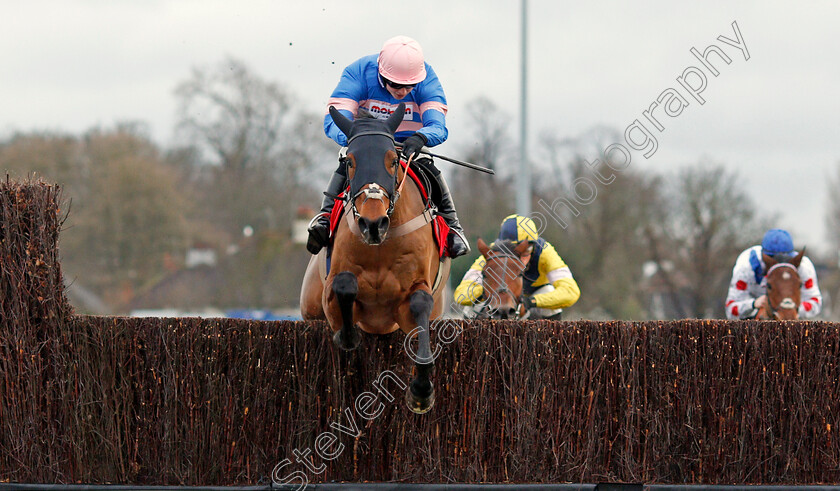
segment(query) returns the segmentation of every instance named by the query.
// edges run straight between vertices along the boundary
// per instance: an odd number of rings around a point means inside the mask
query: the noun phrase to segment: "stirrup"
[[[314,216],[310,221],[307,226],[307,230],[310,231],[314,229],[315,225],[322,225],[319,219],[323,217],[327,219],[327,228],[329,228],[329,221],[330,213],[324,212],[320,212]]]

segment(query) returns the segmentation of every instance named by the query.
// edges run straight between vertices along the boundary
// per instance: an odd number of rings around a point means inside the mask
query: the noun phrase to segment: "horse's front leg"
[[[415,363],[416,369],[416,376],[411,382],[406,394],[406,401],[408,406],[414,413],[421,414],[428,412],[433,406],[435,398],[433,385],[430,378],[434,365],[434,359],[431,348],[430,333],[430,319],[434,306],[433,296],[426,290],[417,290],[410,295],[408,305],[410,320],[406,319],[400,324],[404,326],[407,320],[413,327],[410,332],[417,332],[418,342],[418,347],[416,351],[409,349],[409,355]],[[410,348],[412,340],[406,339],[406,346]]]
[[[349,351],[357,348],[362,340],[358,329],[354,326],[353,309],[358,292],[358,280],[353,273],[345,271],[335,275],[332,281],[329,295],[326,300],[327,305],[326,314],[331,327],[335,330],[333,341],[340,349]]]

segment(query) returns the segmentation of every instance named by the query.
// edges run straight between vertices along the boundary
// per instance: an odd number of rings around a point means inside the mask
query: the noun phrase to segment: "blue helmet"
[[[785,257],[790,257],[794,255],[794,248],[791,236],[786,230],[780,229],[771,229],[765,234],[761,244],[762,252],[772,257],[778,255]]]

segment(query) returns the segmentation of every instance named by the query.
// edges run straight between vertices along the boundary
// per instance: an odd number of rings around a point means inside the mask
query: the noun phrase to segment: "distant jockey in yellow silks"
[[[507,240],[518,242],[526,240],[532,244],[533,251],[523,274],[523,294],[521,302],[531,313],[533,317],[559,319],[563,308],[571,307],[580,298],[580,289],[574,278],[570,269],[561,258],[551,244],[538,236],[537,227],[531,218],[513,214],[503,220],[497,242]],[[485,260],[484,256],[479,256],[464,276],[454,293],[454,299],[460,305],[471,306],[482,301],[482,285]]]

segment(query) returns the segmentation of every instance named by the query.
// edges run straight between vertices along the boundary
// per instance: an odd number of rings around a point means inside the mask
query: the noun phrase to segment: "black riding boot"
[[[316,254],[329,243],[329,223],[330,215],[334,206],[336,197],[344,190],[346,183],[346,171],[344,165],[340,164],[338,168],[333,175],[324,193],[325,197],[322,203],[321,211],[311,220],[308,228],[309,236],[306,247],[311,254]]]
[[[431,170],[431,174],[435,179],[439,193],[432,193],[433,200],[438,210],[438,213],[443,217],[450,229],[447,239],[447,243],[449,250],[449,256],[453,259],[470,252],[470,247],[466,238],[465,233],[459,222],[448,186],[441,172],[434,165],[431,161],[425,161],[424,163],[427,168]]]

